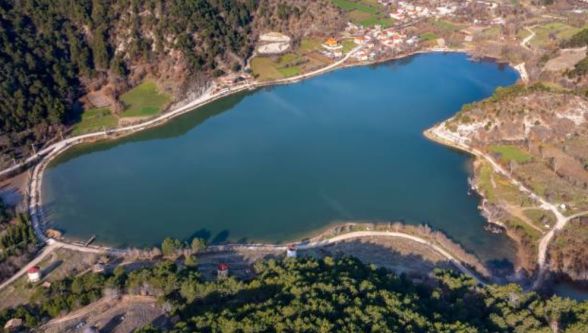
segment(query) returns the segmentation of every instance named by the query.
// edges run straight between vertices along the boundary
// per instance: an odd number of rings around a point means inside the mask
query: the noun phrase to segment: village
[[[412,1],[378,0],[378,4],[386,17],[373,24],[362,24],[353,20],[348,21],[344,29],[333,35],[321,36],[305,36],[298,41],[284,33],[273,31],[263,33],[259,36],[257,46],[254,54],[243,71],[228,74],[217,78],[215,92],[231,91],[235,85],[246,85],[295,78],[311,72],[319,72],[321,68],[331,65],[347,56],[346,65],[357,65],[378,62],[401,57],[422,51],[439,51],[462,50],[474,42],[475,36],[486,30],[499,31],[503,29],[508,19],[515,20],[507,14],[510,5],[489,1],[478,0],[458,1]]]
[[[265,31],[259,34],[254,52],[245,66],[236,71],[229,71],[213,80],[209,93],[218,98],[238,92],[276,84],[296,82],[337,68],[372,64],[405,57],[424,52],[464,52],[474,57],[488,57],[509,63],[519,72],[521,81],[559,76],[586,56],[586,48],[564,50],[559,56],[553,51],[549,61],[539,62],[539,57],[576,29],[572,19],[560,20],[546,12],[535,13],[528,21],[520,20],[521,14],[513,10],[510,2],[474,0],[459,1],[429,0],[404,1],[392,0],[376,0],[369,3],[376,3],[382,8],[378,15],[383,15],[378,21],[364,24],[352,18],[338,32],[298,36],[278,31]],[[65,241],[59,230],[48,228],[43,231],[47,237],[70,244],[72,248],[55,247],[58,254],[49,256],[23,270],[16,282],[6,289],[2,295],[19,302],[25,302],[13,296],[36,285],[47,290],[64,275],[80,275],[84,273],[111,274],[118,266],[134,267],[140,256],[133,257],[138,250],[111,252],[112,256],[101,255],[103,249],[91,246],[94,236],[85,242]],[[213,245],[197,254],[199,270],[208,280],[224,280],[231,276],[243,279],[250,278],[253,265],[262,254],[274,257],[293,259],[299,257],[343,253],[338,247],[338,252],[331,249],[335,242],[321,245],[310,251],[301,243],[254,250],[239,247],[229,250]],[[75,331],[90,324],[80,318],[90,317],[89,312],[81,316],[50,324]],[[16,317],[5,325],[6,331],[17,330],[25,323]],[[586,17],[587,10],[581,9],[566,10],[570,17]],[[148,298],[149,309],[157,309],[153,296],[146,292],[138,296]],[[554,226],[552,222],[542,224],[542,229],[548,230]],[[363,243],[348,251],[355,255],[358,247],[366,247]],[[155,262],[144,250],[145,262]],[[104,325],[105,319],[93,321],[96,326]],[[448,259],[437,253],[434,258],[439,261]],[[129,310],[120,311],[130,321]],[[569,208],[562,203],[560,209],[564,211]],[[236,260],[235,253],[244,258]],[[70,266],[61,263],[77,262]],[[56,262],[64,267],[53,267]],[[162,312],[152,312],[154,317]],[[160,252],[154,257],[162,257]]]

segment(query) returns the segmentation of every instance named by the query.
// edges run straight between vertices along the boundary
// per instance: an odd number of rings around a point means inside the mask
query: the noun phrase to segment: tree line
[[[78,98],[85,93],[85,82],[116,76],[124,78],[132,65],[152,62],[168,56],[174,49],[182,54],[187,64],[186,69],[192,73],[208,73],[219,76],[222,72],[219,67],[230,52],[243,59],[252,51],[252,42],[249,37],[253,12],[257,7],[257,0],[181,0],[175,1],[145,0],[7,0],[0,2],[0,131],[0,151],[43,141],[56,134],[65,125],[76,120],[76,114],[73,110]],[[129,41],[121,46],[121,39]]]
[[[478,286],[472,278],[450,271],[436,270],[430,282],[414,282],[402,275],[396,275],[384,269],[365,264],[351,257],[335,258],[327,257],[323,259],[306,258],[262,261],[255,264],[256,277],[248,281],[239,281],[233,278],[215,281],[204,281],[195,268],[168,260],[160,262],[152,267],[126,272],[120,267],[108,274],[89,273],[55,282],[48,288],[37,287],[29,304],[0,311],[0,325],[15,317],[23,319],[28,327],[32,328],[49,319],[90,303],[105,295],[137,294],[157,296],[170,317],[176,316],[180,319],[172,327],[162,328],[148,325],[137,332],[395,332],[552,332],[552,327],[557,327],[559,332],[588,332],[588,302],[579,303],[575,301],[558,297],[544,298],[534,292],[526,293],[517,285],[492,285],[485,287]]]

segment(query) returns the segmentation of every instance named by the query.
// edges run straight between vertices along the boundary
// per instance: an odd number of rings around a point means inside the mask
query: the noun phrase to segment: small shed
[[[296,245],[292,244],[289,244],[286,251],[286,257],[289,258],[296,258],[297,256],[297,250]]]
[[[41,271],[39,267],[37,266],[33,266],[27,270],[27,275],[29,282],[35,283],[36,282],[40,281],[41,277]]]
[[[229,265],[226,263],[219,263],[217,267],[217,278],[220,279],[224,279],[228,278],[229,274]]]

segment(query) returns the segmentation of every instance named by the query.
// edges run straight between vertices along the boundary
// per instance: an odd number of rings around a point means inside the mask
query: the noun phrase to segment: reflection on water
[[[467,195],[468,156],[425,140],[423,130],[452,115],[464,104],[487,97],[499,86],[511,85],[518,77],[512,69],[488,62],[471,62],[462,54],[427,54],[376,66],[340,70],[296,84],[263,89],[226,98],[152,129],[118,140],[75,148],[58,158],[46,172],[43,193],[52,221],[70,237],[86,238],[94,233],[102,243],[139,246],[158,244],[166,235],[186,240],[196,233],[216,242],[233,241],[286,241],[302,237],[337,221],[348,220],[375,221],[402,221],[415,224],[426,223],[447,233],[450,237],[487,260],[512,260],[512,243],[503,235],[492,235],[483,230],[484,221],[477,208],[478,198]]]

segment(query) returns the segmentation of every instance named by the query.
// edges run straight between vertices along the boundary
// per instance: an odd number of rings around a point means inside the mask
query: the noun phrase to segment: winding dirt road
[[[556,231],[563,229],[568,222],[573,219],[584,215],[588,215],[588,211],[579,213],[569,216],[564,216],[558,208],[558,205],[550,202],[535,193],[512,175],[498,163],[489,155],[469,146],[467,139],[453,133],[446,128],[445,123],[440,124],[425,132],[426,136],[433,140],[446,145],[452,146],[484,159],[490,163],[495,172],[503,175],[522,192],[527,194],[530,198],[539,203],[539,207],[545,210],[552,212],[556,218],[556,223],[540,240],[538,247],[537,260],[539,271],[534,287],[538,287],[542,283],[544,274],[546,269],[546,254],[550,243],[554,236]]]

